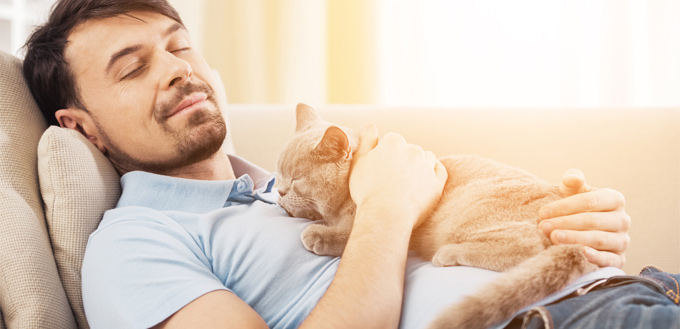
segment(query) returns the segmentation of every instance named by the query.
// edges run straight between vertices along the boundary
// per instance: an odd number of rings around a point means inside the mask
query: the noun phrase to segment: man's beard
[[[153,115],[168,139],[173,141],[178,154],[172,159],[143,161],[132,155],[125,152],[112,141],[95,120],[101,135],[107,145],[108,152],[107,156],[119,172],[127,172],[135,170],[140,170],[160,174],[167,173],[179,168],[194,164],[211,157],[220,149],[225,139],[227,132],[226,124],[215,98],[215,94],[211,87],[204,83],[186,83],[178,87],[177,92],[173,98],[169,101],[155,106]],[[168,114],[187,96],[195,92],[203,92],[207,94],[206,101],[212,103],[218,111],[213,112],[202,109],[189,114],[187,125],[183,127],[171,127],[168,122]]]

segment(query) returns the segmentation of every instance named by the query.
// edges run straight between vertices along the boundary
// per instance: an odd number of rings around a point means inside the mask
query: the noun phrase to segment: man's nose
[[[166,52],[163,56],[163,61],[160,67],[166,71],[162,78],[161,85],[164,88],[169,88],[185,82],[189,80],[194,75],[190,64],[186,61],[177,57],[171,53]]]

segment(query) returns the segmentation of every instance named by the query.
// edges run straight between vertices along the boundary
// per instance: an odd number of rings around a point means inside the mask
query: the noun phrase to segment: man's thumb
[[[569,196],[577,194],[591,191],[593,189],[585,182],[585,176],[583,172],[577,169],[568,169],[563,176],[561,185],[560,186],[560,192],[565,196]]]

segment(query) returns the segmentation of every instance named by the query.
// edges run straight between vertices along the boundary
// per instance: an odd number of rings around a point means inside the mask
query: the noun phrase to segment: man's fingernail
[[[566,236],[563,232],[559,231],[555,233],[555,239],[556,239],[558,243],[562,243],[566,241]]]
[[[548,234],[553,231],[553,226],[551,223],[547,222],[543,222],[540,225],[540,229],[545,233],[543,234]]]

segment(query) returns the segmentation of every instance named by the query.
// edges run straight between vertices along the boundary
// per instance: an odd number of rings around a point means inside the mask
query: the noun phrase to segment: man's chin
[[[215,120],[204,120],[193,122],[194,126],[184,128],[175,133],[168,132],[167,140],[174,142],[175,156],[170,156],[164,159],[144,160],[127,153],[116,147],[111,147],[107,155],[114,166],[122,174],[131,171],[138,170],[160,174],[167,174],[212,158],[215,154],[221,150],[224,141],[226,137],[226,124],[223,119]]]
[[[175,161],[178,166],[187,166],[210,158],[221,149],[227,133],[226,128],[226,124],[223,120],[210,120],[210,116],[198,118],[194,121],[190,122],[189,133],[187,136],[183,136],[177,140],[178,159]]]

